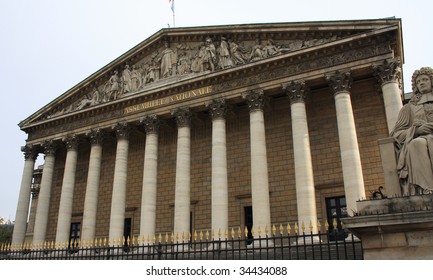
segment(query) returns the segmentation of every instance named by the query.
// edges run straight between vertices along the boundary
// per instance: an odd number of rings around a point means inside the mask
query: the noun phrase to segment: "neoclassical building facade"
[[[400,19],[234,25],[162,29],[104,67],[21,122],[19,126],[28,136],[22,149],[25,159],[12,244],[51,242],[58,244],[77,238],[85,241],[103,237],[111,240],[132,235],[147,237],[149,242],[157,234],[173,233],[183,234],[199,230],[225,230],[231,228],[270,228],[273,224],[299,223],[312,224],[312,231],[317,231],[317,221],[331,221],[356,213],[356,201],[367,197],[385,182],[378,143],[378,139],[387,137],[402,106],[401,66],[404,61]],[[36,170],[35,161],[38,155],[44,157],[44,165]]]

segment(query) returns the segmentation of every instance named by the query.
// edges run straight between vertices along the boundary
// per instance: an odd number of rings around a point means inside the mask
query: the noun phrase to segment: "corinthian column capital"
[[[94,144],[101,145],[102,145],[103,141],[105,137],[105,132],[99,128],[95,128],[97,129],[92,129],[88,132],[86,134],[87,138],[88,136],[92,145]]]
[[[178,108],[174,109],[171,113],[175,120],[178,127],[178,128],[183,127],[189,127],[191,123],[192,113],[189,108],[185,107],[183,108]]]
[[[346,71],[340,72],[341,71],[337,71],[334,73],[326,75],[326,79],[334,95],[335,95],[341,92],[350,92],[351,87],[353,80],[350,71]]]
[[[58,146],[56,142],[53,141],[55,140],[46,140],[42,145],[44,150],[44,154],[47,155],[54,155],[56,151]]]
[[[116,134],[116,137],[119,139],[128,139],[131,131],[131,127],[126,123],[118,123],[114,125],[113,126],[112,128]]]
[[[65,143],[67,150],[76,150],[78,146],[79,142],[79,138],[75,135],[67,135],[63,140],[64,144]]]
[[[250,112],[258,110],[263,110],[265,104],[267,100],[266,95],[265,95],[263,90],[262,89],[258,89],[256,90],[252,90],[245,93],[241,96],[246,100]]]
[[[36,160],[36,159],[38,155],[38,151],[35,146],[31,145],[26,145],[21,147],[21,150],[24,154],[25,160],[29,159]]]
[[[374,73],[376,77],[381,84],[382,85],[391,82],[398,82],[401,78],[401,63],[400,58],[396,57],[396,58],[387,59],[385,60],[381,63],[374,64],[373,67]]]
[[[225,99],[221,98],[222,99],[215,99],[211,101],[206,103],[205,105],[208,109],[211,116],[213,120],[218,119],[224,119],[226,115],[227,111],[227,106],[225,102]]]
[[[157,115],[150,115],[143,117],[140,119],[140,123],[144,126],[145,129],[147,134],[157,134],[159,129],[160,124],[161,122]]]
[[[292,104],[298,102],[306,103],[305,102],[306,98],[308,94],[309,89],[306,85],[304,80],[296,80],[298,81],[293,81],[286,83],[282,85],[283,90],[285,91],[290,100],[291,105]]]

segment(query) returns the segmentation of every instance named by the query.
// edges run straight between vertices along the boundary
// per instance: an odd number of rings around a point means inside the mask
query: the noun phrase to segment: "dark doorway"
[[[245,206],[244,209],[244,215],[245,219],[244,222],[248,232],[246,240],[246,244],[248,245],[252,243],[253,241],[252,229],[253,223],[253,211],[252,206]]]
[[[72,253],[78,251],[78,246],[79,246],[78,242],[80,241],[81,225],[82,224],[78,222],[76,223],[71,223],[70,232],[69,243],[68,247]]]
[[[124,246],[127,246],[128,244],[128,237],[129,239],[131,238],[132,220],[131,218],[125,218],[124,223],[124,235],[123,235],[125,240],[124,242]]]
[[[341,223],[341,218],[348,217],[347,209],[346,200],[345,196],[326,198],[326,203],[327,219],[329,226],[329,232],[330,240],[344,240],[348,236],[348,232],[343,229]],[[338,224],[334,230],[334,223]]]

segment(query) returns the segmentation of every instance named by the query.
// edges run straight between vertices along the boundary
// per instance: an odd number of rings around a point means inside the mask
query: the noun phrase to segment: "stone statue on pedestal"
[[[412,77],[412,83],[413,95],[410,101],[401,109],[395,126],[390,135],[394,137],[399,147],[397,169],[403,189],[403,195],[409,195],[431,193],[433,192],[433,94],[432,90],[433,76],[433,69],[429,67],[424,67],[415,71]]]

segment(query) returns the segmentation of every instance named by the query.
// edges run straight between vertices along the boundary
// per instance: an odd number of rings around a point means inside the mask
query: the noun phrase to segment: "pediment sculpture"
[[[220,36],[217,43],[208,35],[202,43],[184,43],[170,44],[168,40],[164,40],[162,47],[132,65],[126,64],[113,70],[110,76],[103,84],[96,86],[89,92],[85,93],[82,97],[70,104],[64,106],[60,109],[49,114],[46,118],[50,118],[111,101],[145,90],[150,87],[196,76],[203,74],[259,61],[268,58],[332,41],[337,39],[336,35],[327,38],[303,40],[293,40],[253,39],[239,42],[225,36]]]

